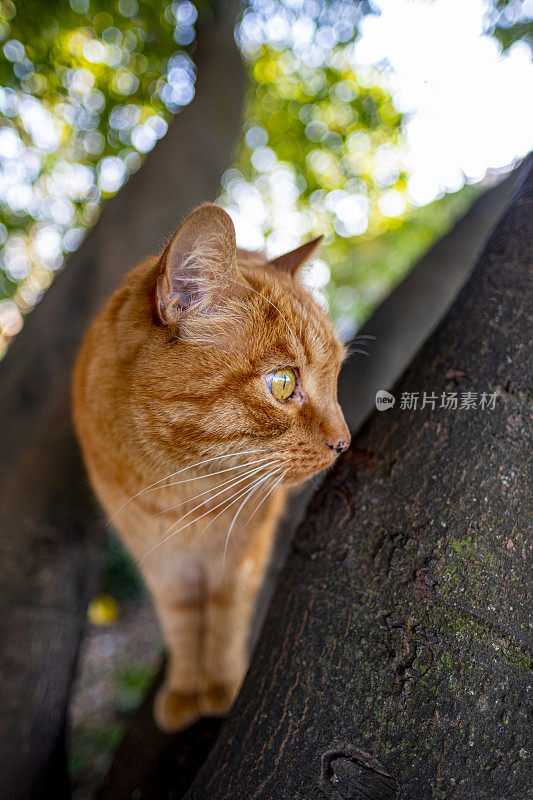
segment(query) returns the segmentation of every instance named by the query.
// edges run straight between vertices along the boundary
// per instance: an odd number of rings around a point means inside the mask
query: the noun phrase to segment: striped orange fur
[[[298,267],[311,256],[317,241],[270,262],[263,255],[237,249],[232,221],[220,207],[206,203],[188,217],[160,256],[150,257],[131,270],[90,326],[76,362],[73,384],[73,414],[87,469],[97,496],[137,562],[153,598],[168,651],[167,677],[155,703],[156,720],[163,730],[179,730],[203,715],[225,714],[240,687],[247,665],[246,645],[252,611],[270,554],[273,534],[285,502],[286,488],[327,467],[349,443],[349,433],[336,397],[338,374],[345,352],[326,314],[297,280]],[[297,386],[289,399],[280,401],[270,392],[269,376],[286,367],[294,371]]]

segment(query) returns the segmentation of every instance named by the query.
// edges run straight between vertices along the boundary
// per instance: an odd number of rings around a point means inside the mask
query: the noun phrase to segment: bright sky
[[[533,146],[533,67],[527,45],[518,43],[505,55],[501,56],[497,42],[482,33],[486,4],[480,0],[373,0],[373,5],[381,11],[380,16],[367,16],[360,27],[361,36],[355,47],[355,62],[360,68],[386,61],[390,66],[390,80],[396,104],[399,109],[412,115],[406,126],[410,162],[413,172],[409,185],[409,193],[414,203],[425,204],[446,190],[453,191],[463,186],[462,172],[470,182],[482,179],[488,168],[501,168],[524,156]],[[525,12],[533,17],[533,0],[526,0]]]

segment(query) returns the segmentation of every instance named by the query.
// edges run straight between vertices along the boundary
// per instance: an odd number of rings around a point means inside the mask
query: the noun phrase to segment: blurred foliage
[[[527,5],[531,6],[530,0],[495,0],[488,8],[486,16],[486,31],[500,42],[505,52],[514,44],[520,41],[526,43],[533,55],[533,22],[530,11],[528,19],[525,12]]]
[[[102,200],[114,194],[140,165],[143,157],[167,131],[167,118],[188,103],[194,95],[194,67],[186,49],[194,40],[197,8],[187,0],[164,2],[149,0],[47,0],[25,0],[16,4],[9,0],[0,0],[0,109],[2,116],[0,131],[0,250],[0,328],[6,337],[17,332],[21,325],[20,313],[32,308],[50,283],[53,272],[62,265],[64,254],[77,249],[87,228],[95,223]]]
[[[145,666],[132,666],[118,672],[114,678],[116,693],[116,703],[121,713],[126,714],[130,714],[136,710],[148,690],[152,684],[157,673],[156,669]]]
[[[248,238],[244,244],[252,249],[262,246],[265,236],[269,255],[276,255],[319,233],[326,235],[319,257],[310,264],[303,278],[320,302],[327,304],[343,338],[351,338],[378,303],[427,249],[466,210],[479,189],[468,187],[417,210],[411,205],[407,188],[409,169],[400,113],[395,108],[385,75],[374,69],[355,71],[351,64],[352,46],[362,14],[369,10],[361,5],[341,1],[308,6],[307,15],[289,6],[277,11],[276,25],[271,24],[273,4],[267,0],[251,4],[240,25],[239,40],[249,66],[250,83],[245,114],[244,136],[234,165],[223,177],[224,191],[220,200]]]
[[[141,703],[154,680],[158,670],[154,667],[143,665],[133,665],[119,670],[113,675],[112,685],[106,688],[100,687],[100,691],[107,691],[109,695],[108,703],[104,709],[88,715],[71,738],[68,754],[68,767],[74,790],[74,796],[78,796],[76,789],[83,789],[83,797],[91,795],[95,792],[105,776],[113,753],[121,742],[133,715]]]
[[[111,533],[107,550],[102,587],[102,591],[110,595],[116,600],[121,601],[141,596],[146,593],[137,565],[116,534]]]
[[[224,175],[221,203],[232,212],[239,232],[246,231],[245,246],[263,247],[265,236],[269,253],[276,254],[317,233],[326,233],[325,247],[308,271],[307,280],[320,300],[327,300],[345,338],[357,329],[378,301],[470,203],[474,192],[470,186],[418,210],[411,205],[408,190],[409,166],[402,129],[404,120],[395,108],[385,74],[371,69],[354,71],[351,55],[362,18],[375,10],[370,0],[249,0],[236,30],[236,39],[248,64],[250,80],[243,135],[233,167]],[[96,221],[102,202],[120,189],[167,128],[167,120],[193,99],[195,75],[192,59],[197,15],[206,13],[212,0],[103,0],[0,0],[0,349],[0,354],[22,325],[23,317],[38,301],[67,255],[78,247],[87,229]],[[506,47],[529,36],[525,0],[487,0],[486,29]]]
[[[387,243],[401,244],[400,237],[387,235],[405,228],[404,217],[408,206],[407,181],[401,125],[402,119],[378,73],[358,76],[351,70],[344,45],[326,53],[322,66],[308,66],[295,51],[278,51],[264,44],[250,66],[252,85],[245,117],[245,137],[235,166],[223,178],[225,189],[221,202],[247,226],[251,215],[267,241],[271,255],[298,245],[302,239],[322,232],[326,237],[320,260],[311,264],[305,279],[321,299],[319,293],[327,284],[331,311],[337,320],[344,319],[344,336],[350,335],[366,316],[376,297],[384,293],[386,285],[403,271],[397,259],[401,251],[387,249]],[[411,243],[408,236],[403,246],[410,251],[404,266],[411,261]],[[334,302],[337,290],[345,300]],[[383,246],[368,246],[384,238]]]
[[[118,746],[122,740],[126,729],[126,720],[121,720],[110,724],[106,721],[101,724],[90,722],[82,727],[68,751],[68,768],[71,779],[75,787],[78,783],[85,788],[90,787],[95,790],[109,765],[110,755]],[[95,773],[98,779],[95,783]]]

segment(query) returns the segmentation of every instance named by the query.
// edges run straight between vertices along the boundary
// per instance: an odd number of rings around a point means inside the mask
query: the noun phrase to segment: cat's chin
[[[285,477],[282,484],[289,487],[296,487],[301,486],[312,477],[317,475],[327,469],[332,465],[332,461],[330,463],[320,466],[314,468],[298,469],[291,470]]]

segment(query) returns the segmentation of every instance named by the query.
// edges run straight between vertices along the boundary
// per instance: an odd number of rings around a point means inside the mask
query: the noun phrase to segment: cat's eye
[[[286,400],[293,394],[296,384],[296,375],[293,369],[288,368],[284,368],[275,372],[272,376],[270,384],[270,389],[273,395],[279,400]]]

